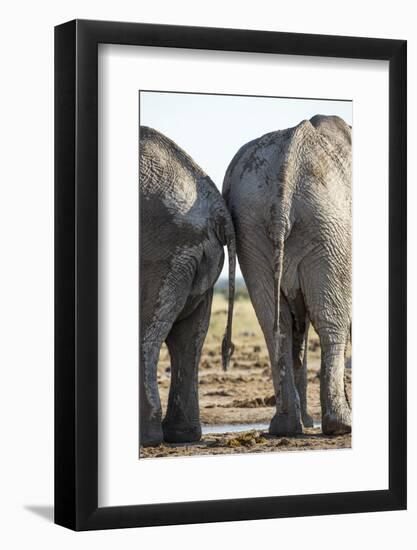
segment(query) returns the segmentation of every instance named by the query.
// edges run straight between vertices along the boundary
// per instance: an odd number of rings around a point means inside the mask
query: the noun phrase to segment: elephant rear
[[[171,442],[194,441],[201,437],[198,404],[198,367],[201,350],[209,324],[213,287],[222,269],[224,258],[223,244],[234,247],[234,233],[233,226],[222,196],[210,179],[186,153],[171,140],[151,128],[140,127],[140,330],[141,352],[140,409],[141,445],[156,445],[164,439]],[[171,359],[171,385],[167,412],[163,422],[156,375],[159,351],[163,341],[167,344]],[[230,309],[222,356],[229,358],[232,309]],[[231,257],[231,267],[234,271],[235,255],[233,249]]]
[[[322,390],[323,431],[330,434],[350,432],[350,409],[346,401],[343,388],[343,355],[351,319],[351,129],[341,118],[318,115],[291,128],[267,134],[243,146],[233,159],[226,173],[223,190],[235,226],[238,258],[254,307],[268,346],[277,401],[277,413],[271,422],[271,434],[296,433],[301,429],[299,409],[300,405],[292,374],[294,350],[288,342],[300,341],[307,312],[321,340],[324,371]],[[280,323],[285,334],[286,338],[280,338]]]

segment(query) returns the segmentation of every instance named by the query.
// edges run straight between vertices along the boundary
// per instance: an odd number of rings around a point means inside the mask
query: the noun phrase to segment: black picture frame
[[[406,509],[406,40],[394,40],[211,28],[206,28],[79,20],[74,20],[55,27],[55,523],[76,530],[85,530],[333,514],[377,511]],[[98,507],[98,353],[97,346],[98,324],[98,249],[98,45],[103,43],[329,57],[382,60],[389,60],[389,488],[385,490],[237,499],[114,507]]]

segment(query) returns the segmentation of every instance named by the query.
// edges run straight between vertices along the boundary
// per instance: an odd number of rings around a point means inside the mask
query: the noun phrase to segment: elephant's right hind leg
[[[328,342],[326,335],[321,338],[322,353],[320,383],[320,390],[322,413],[322,429],[324,434],[329,435],[341,435],[351,432],[351,409],[346,396],[344,381],[345,358],[345,343],[342,338],[340,342]]]
[[[310,319],[320,339],[321,351],[320,394],[322,417],[322,432],[327,435],[341,435],[351,432],[351,409],[346,397],[344,379],[346,338],[350,324],[350,272],[346,281],[336,269],[337,264],[326,255],[322,255],[319,262],[314,258],[308,258],[302,263],[301,276],[302,284]],[[312,273],[317,284],[312,284]],[[345,260],[344,264],[349,265],[349,261]]]

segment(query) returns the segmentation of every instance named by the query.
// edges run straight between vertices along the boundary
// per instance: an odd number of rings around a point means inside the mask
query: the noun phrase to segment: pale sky
[[[266,133],[295,126],[304,119],[309,119],[316,114],[337,115],[344,119],[346,123],[352,125],[352,102],[336,100],[233,96],[159,92],[140,92],[140,124],[149,126],[161,132],[174,141],[190,155],[195,161],[210,177],[221,191],[225,172],[234,155],[242,145]],[[226,261],[221,277],[227,277],[227,263]]]

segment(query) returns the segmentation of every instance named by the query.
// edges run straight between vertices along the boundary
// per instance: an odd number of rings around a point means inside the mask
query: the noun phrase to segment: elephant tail
[[[286,233],[288,232],[287,213],[283,207],[284,205],[273,204],[271,208],[271,221],[268,230],[273,247],[273,294],[274,304],[273,338],[274,347],[273,354],[273,361],[276,373],[280,371],[278,367],[280,350],[280,296],[284,257],[284,244]]]
[[[234,350],[234,345],[231,338],[232,336],[232,325],[234,304],[235,290],[236,253],[236,243],[234,229],[230,219],[230,229],[227,233],[226,240],[229,262],[229,278],[228,301],[228,311],[226,331],[222,343],[222,363],[224,372],[228,369],[229,363]]]

